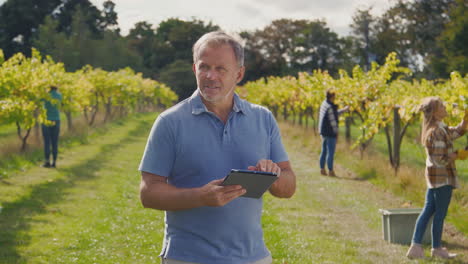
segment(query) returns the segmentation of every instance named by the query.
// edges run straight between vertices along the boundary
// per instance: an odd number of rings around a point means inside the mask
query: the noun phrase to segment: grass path
[[[110,125],[106,134],[90,138],[89,144],[69,148],[61,153],[57,169],[34,168],[0,182],[0,206],[4,207],[0,214],[0,263],[159,263],[158,256],[163,234],[163,212],[142,209],[138,195],[139,174],[136,170],[152,123],[155,115],[147,114]],[[382,240],[381,221],[378,208],[398,207],[404,202],[366,182],[356,180],[351,177],[333,178],[318,176],[316,151],[311,149],[308,132],[283,124],[281,128],[290,157],[298,178],[298,189],[295,196],[288,200],[276,199],[266,194],[263,221],[266,242],[274,257],[274,263],[282,264],[303,263],[410,263],[404,257],[406,246],[392,245]],[[451,263],[467,263],[468,245],[466,238],[449,237],[450,247],[464,256]],[[431,260],[420,263],[439,263]]]

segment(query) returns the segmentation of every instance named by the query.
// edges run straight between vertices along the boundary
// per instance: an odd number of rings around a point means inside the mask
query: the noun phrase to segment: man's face
[[[234,90],[237,84],[242,78],[244,74],[244,67],[239,67],[235,57],[234,52],[231,46],[224,44],[226,45],[212,46],[206,45],[201,51],[197,62],[193,63],[193,68],[197,81],[198,88],[201,94],[202,98],[209,102],[214,103],[230,102],[233,96]]]

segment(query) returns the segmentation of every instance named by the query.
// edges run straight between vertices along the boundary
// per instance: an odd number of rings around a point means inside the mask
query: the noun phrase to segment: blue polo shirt
[[[259,159],[270,159],[274,162],[288,161],[288,157],[283,146],[277,124],[271,112],[264,107],[252,104],[239,98],[235,93],[233,108],[225,125],[214,113],[208,111],[203,103],[197,90],[193,95],[159,115],[151,130],[139,170],[167,177],[170,184],[182,188],[200,187],[213,180],[223,178],[233,169],[245,169],[249,166],[255,166]],[[179,211],[166,211],[165,220],[165,234],[161,256],[177,260],[208,264],[236,264],[253,262],[266,257],[270,254],[264,243],[261,225],[262,199],[253,199],[240,197],[221,207],[204,207]]]

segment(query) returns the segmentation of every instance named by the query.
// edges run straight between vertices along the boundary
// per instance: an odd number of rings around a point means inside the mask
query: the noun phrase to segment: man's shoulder
[[[251,112],[257,114],[263,114],[270,115],[271,113],[271,111],[266,107],[258,104],[252,103],[246,100],[242,99],[241,100],[244,109],[247,113]]]
[[[326,100],[324,100],[321,105],[320,108],[321,111],[325,111],[332,107],[332,105]]]
[[[178,118],[184,117],[188,113],[190,113],[190,97],[189,97],[165,110],[160,114],[160,117],[167,119]]]

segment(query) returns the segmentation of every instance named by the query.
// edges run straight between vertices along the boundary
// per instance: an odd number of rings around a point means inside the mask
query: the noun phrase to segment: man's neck
[[[232,111],[234,103],[234,98],[232,97],[229,99],[224,100],[220,102],[210,102],[203,99],[203,97],[202,96],[202,101],[209,111],[212,112],[222,120],[225,125],[228,119],[229,115],[229,113]]]

